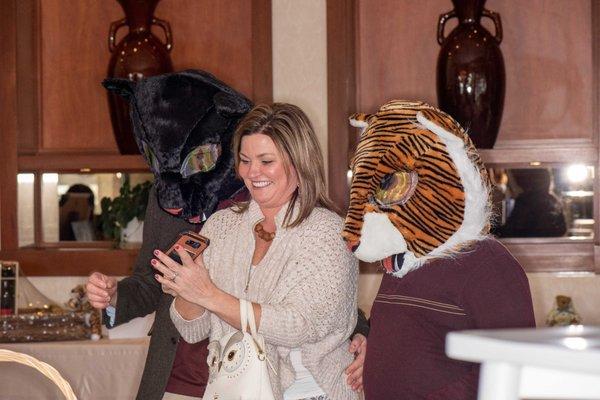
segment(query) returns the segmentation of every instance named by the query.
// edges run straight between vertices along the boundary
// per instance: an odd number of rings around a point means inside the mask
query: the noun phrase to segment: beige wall
[[[538,326],[543,326],[548,312],[553,308],[556,295],[566,295],[572,298],[575,309],[581,316],[585,325],[600,325],[600,276],[586,273],[564,273],[560,274],[544,273],[532,273],[528,275],[533,301],[534,310],[536,315],[536,322]]]
[[[537,326],[544,326],[546,316],[553,306],[556,295],[560,294],[570,296],[577,311],[583,319],[583,323],[587,325],[600,325],[600,277],[593,274],[579,273],[570,274],[533,273],[528,274]],[[61,304],[69,299],[69,290],[78,284],[86,282],[84,277],[31,277],[30,280],[37,289],[57,303]],[[361,274],[359,281],[359,305],[369,316],[373,300],[378,290],[382,275],[378,273]]]
[[[273,101],[294,103],[307,113],[313,124],[320,142],[325,160],[327,162],[327,104],[326,4],[325,0],[273,0],[272,5],[273,74]]]
[[[600,277],[590,273],[564,273],[560,274],[546,273],[530,273],[528,276],[537,326],[544,326],[546,316],[553,307],[556,294],[566,295],[571,297],[576,310],[580,315],[585,325],[600,325]],[[360,275],[359,282],[359,306],[369,315],[372,304],[378,290],[382,275],[377,273],[369,273]]]

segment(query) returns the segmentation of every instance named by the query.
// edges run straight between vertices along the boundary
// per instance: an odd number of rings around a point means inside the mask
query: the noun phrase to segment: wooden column
[[[253,89],[252,100],[256,103],[271,103],[273,100],[273,82],[272,49],[272,25],[271,0],[252,0],[252,9],[251,13],[252,21],[251,25],[252,33],[251,45],[252,47],[252,85]]]
[[[327,5],[327,69],[328,123],[328,173],[329,193],[331,198],[340,209],[345,210],[348,205],[349,190],[347,183],[347,172],[349,164],[349,155],[353,153],[356,142],[354,133],[355,129],[350,127],[348,121],[348,116],[356,111],[355,47],[356,24],[355,20],[356,16],[355,11],[356,5],[354,0],[328,0]]]
[[[18,245],[17,212],[17,98],[16,63],[16,0],[2,0],[0,4],[0,52],[0,103],[2,110],[2,116],[0,120],[0,135],[1,141],[0,154],[0,249],[5,250],[17,249]]]

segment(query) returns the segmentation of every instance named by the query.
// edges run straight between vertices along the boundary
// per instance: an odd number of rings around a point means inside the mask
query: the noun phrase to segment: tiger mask
[[[350,190],[350,202],[343,233],[348,246],[360,260],[368,262],[380,261],[388,273],[401,277],[434,258],[449,257],[457,253],[473,242],[484,238],[489,230],[489,183],[486,171],[474,146],[466,133],[455,120],[443,112],[424,103],[395,100],[384,105],[374,114],[355,114],[350,119],[352,125],[363,129],[351,167],[353,175]]]

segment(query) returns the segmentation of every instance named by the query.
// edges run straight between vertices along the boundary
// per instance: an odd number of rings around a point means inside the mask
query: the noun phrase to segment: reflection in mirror
[[[44,242],[71,241],[87,241],[104,240],[99,224],[100,202],[103,197],[113,198],[119,195],[119,191],[127,175],[132,185],[153,180],[153,175],[148,173],[112,173],[78,174],[44,173],[42,179],[41,203],[42,207],[42,237]],[[19,197],[19,204],[29,201],[29,199]],[[21,228],[21,220],[18,224]]]
[[[18,242],[20,247],[34,245],[34,193],[35,175],[31,173],[21,173],[17,175],[17,195],[19,200],[17,204],[18,232]]]
[[[506,169],[494,168],[489,170],[491,179],[494,184],[492,198],[495,217],[491,232],[500,237],[567,237],[571,239],[592,239],[594,234],[593,197],[593,186],[594,170],[593,166],[571,165],[570,166],[547,168]]]

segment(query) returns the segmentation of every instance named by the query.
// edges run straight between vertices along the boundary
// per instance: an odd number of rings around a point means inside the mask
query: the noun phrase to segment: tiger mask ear
[[[354,127],[361,128],[365,128],[368,124],[373,116],[372,114],[358,113],[354,113],[356,114],[352,114],[349,118],[350,125]]]
[[[351,126],[362,129],[361,130],[361,136],[364,134],[369,124],[374,116],[373,114],[357,113],[353,114],[349,117],[349,122]]]

